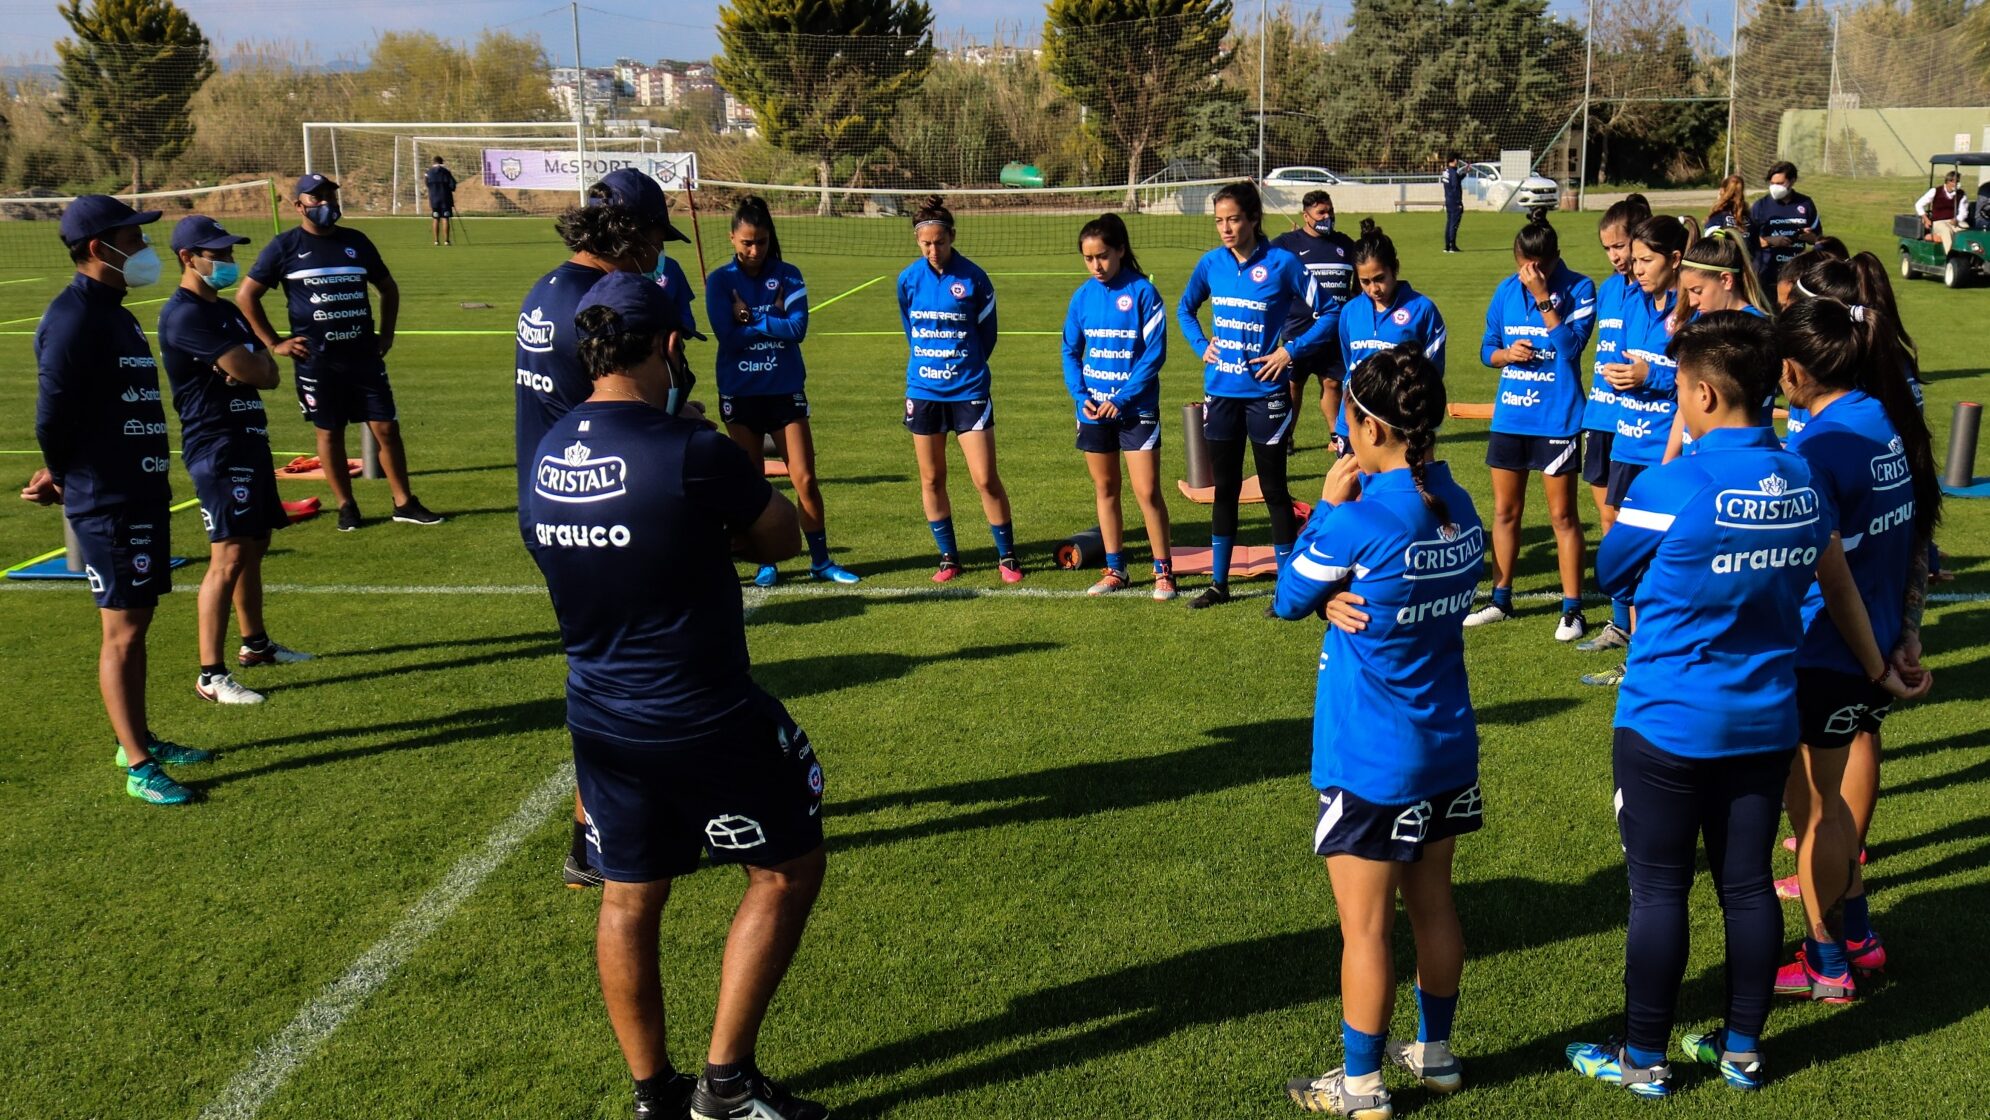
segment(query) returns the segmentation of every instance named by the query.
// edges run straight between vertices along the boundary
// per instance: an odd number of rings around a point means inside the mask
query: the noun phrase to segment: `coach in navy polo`
[[[312,172],[297,180],[292,201],[301,223],[270,240],[244,279],[235,300],[261,341],[271,352],[294,359],[298,397],[305,417],[316,429],[318,455],[337,503],[339,531],[356,530],[361,518],[346,472],[345,426],[355,420],[368,423],[380,447],[380,462],[392,492],[394,521],[431,526],[444,520],[424,507],[411,491],[392,389],[383,359],[393,345],[400,298],[398,287],[371,241],[361,232],[342,226],[337,183]],[[261,306],[262,295],[280,282],[286,295],[291,337],[280,339]],[[379,327],[376,331],[367,285],[380,292]]]
[[[39,377],[35,432],[46,464],[22,491],[23,498],[45,505],[60,500],[73,529],[100,613],[102,648],[98,664],[100,690],[118,745],[117,758],[129,795],[152,804],[181,804],[193,794],[161,770],[161,765],[208,761],[213,753],[166,742],[152,735],[146,717],[146,635],[160,594],[169,591],[169,447],[157,366],[139,321],[122,305],[128,289],[158,283],[163,265],[141,227],[159,219],[159,211],[138,212],[106,195],[81,196],[65,209],[59,233],[76,266],[75,279],[48,305],[34,338]]]

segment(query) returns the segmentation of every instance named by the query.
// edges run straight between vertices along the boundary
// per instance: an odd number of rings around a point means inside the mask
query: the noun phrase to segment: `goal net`
[[[187,215],[201,214],[217,218],[233,232],[253,240],[237,252],[248,255],[281,228],[274,183],[268,178],[259,178],[212,187],[118,195],[121,200],[139,210],[161,210],[161,220],[146,230],[161,257],[168,260],[167,276],[174,275],[169,244],[171,225]],[[72,196],[0,198],[0,279],[19,281],[32,277],[67,275],[74,267],[59,236],[59,220],[64,208],[76,199]]]

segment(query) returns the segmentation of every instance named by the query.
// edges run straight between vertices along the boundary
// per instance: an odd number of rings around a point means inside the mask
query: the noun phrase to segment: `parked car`
[[[1265,178],[1264,185],[1291,187],[1354,185],[1355,180],[1342,178],[1326,168],[1315,166],[1291,166],[1274,168]]]
[[[1517,210],[1554,209],[1560,204],[1560,187],[1553,179],[1531,174],[1522,180],[1503,205],[1507,208]],[[1469,185],[1475,181],[1479,185],[1475,191],[1483,197],[1497,198],[1512,188],[1512,184],[1504,178],[1497,164],[1483,161],[1468,164],[1466,175]]]

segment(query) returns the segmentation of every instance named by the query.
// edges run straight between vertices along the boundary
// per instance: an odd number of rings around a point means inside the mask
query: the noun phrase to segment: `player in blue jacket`
[[[1353,240],[1336,229],[1336,209],[1328,191],[1314,190],[1301,199],[1301,220],[1298,227],[1275,238],[1272,244],[1297,256],[1328,299],[1316,315],[1312,304],[1295,302],[1287,318],[1286,336],[1293,339],[1306,333],[1315,318],[1333,319],[1336,332],[1331,341],[1304,361],[1296,360],[1288,370],[1294,406],[1302,405],[1306,380],[1318,379],[1320,409],[1336,456],[1345,452],[1344,444],[1331,435],[1340,412],[1340,382],[1346,377],[1337,340],[1337,328],[1341,308],[1354,293]]]
[[[1616,526],[1598,550],[1598,581],[1608,594],[1635,597],[1641,617],[1613,722],[1614,795],[1631,896],[1625,955],[1626,1028],[1623,1037],[1567,1047],[1576,1071],[1646,1097],[1665,1097],[1675,1089],[1666,1054],[1688,956],[1688,902],[1702,836],[1725,923],[1727,1008],[1723,1027],[1681,1039],[1689,1059],[1715,1065],[1732,1085],[1757,1089],[1765,1076],[1760,1044],[1782,932],[1769,872],[1781,791],[1797,738],[1797,651],[1802,639],[1801,603],[1815,571],[1843,557],[1829,532],[1829,496],[1819,491],[1810,464],[1780,448],[1757,414],[1778,363],[1773,331],[1758,317],[1721,312],[1684,327],[1673,343],[1680,402],[1701,449],[1640,475],[1623,497]]]
[[[1345,594],[1366,606],[1363,623],[1325,629],[1316,690],[1312,782],[1320,797],[1313,849],[1325,859],[1340,919],[1343,1067],[1288,1083],[1288,1095],[1308,1110],[1371,1119],[1392,1115],[1380,1068],[1385,1056],[1413,1072],[1430,1090],[1449,1094],[1462,1086],[1462,1066],[1448,1050],[1465,950],[1451,890],[1455,838],[1483,826],[1483,800],[1478,782],[1479,739],[1467,682],[1461,622],[1475,595],[1485,550],[1484,532],[1467,493],[1432,455],[1447,403],[1441,375],[1415,346],[1404,346],[1371,355],[1349,372],[1344,393],[1352,450],[1331,467],[1322,500],[1290,561],[1280,572],[1275,606],[1280,617],[1294,621],[1324,610],[1330,598]],[[1414,1042],[1388,1040],[1395,986],[1390,934],[1399,895],[1415,932],[1419,1028]]]
[[[954,250],[955,221],[941,197],[934,195],[918,206],[912,221],[921,258],[902,271],[897,280],[898,303],[908,344],[904,422],[912,436],[921,478],[922,505],[941,559],[932,581],[946,583],[962,574],[947,482],[946,435],[953,432],[980,497],[998,555],[998,570],[1003,583],[1019,583],[1024,577],[1015,550],[1012,516],[1008,495],[997,470],[989,359],[999,339],[995,289],[984,270]]]
[[[1262,235],[1262,201],[1254,184],[1239,181],[1220,188],[1211,201],[1220,245],[1197,260],[1177,307],[1177,321],[1189,347],[1204,362],[1204,429],[1214,481],[1211,584],[1189,604],[1198,610],[1230,602],[1229,571],[1237,526],[1245,441],[1249,442],[1280,563],[1292,553],[1297,524],[1286,478],[1294,408],[1287,384],[1291,364],[1331,344],[1333,321],[1320,315],[1328,299],[1297,257],[1275,246]],[[1302,335],[1286,338],[1287,322],[1297,301],[1311,306],[1316,316]],[[1205,334],[1198,316],[1205,301],[1212,307],[1212,332]]]
[[[1660,463],[1673,424],[1676,366],[1668,354],[1673,325],[1681,260],[1692,236],[1686,225],[1669,215],[1644,218],[1631,232],[1631,269],[1638,286],[1620,305],[1622,324],[1616,332],[1616,358],[1598,368],[1616,398],[1606,503],[1616,509],[1639,472]],[[1584,684],[1608,687],[1621,683],[1626,669],[1622,664],[1581,677]],[[1628,596],[1613,597],[1613,621],[1627,634],[1633,617]]]
[[[210,545],[209,563],[197,599],[199,673],[194,690],[202,699],[229,705],[263,703],[264,695],[235,681],[223,655],[231,605],[243,637],[234,662],[245,667],[309,660],[310,656],[270,640],[263,615],[262,565],[273,532],[290,524],[278,491],[269,444],[267,410],[258,390],[276,388],[279,375],[276,359],[262,347],[239,309],[220,295],[241,276],[234,249],[250,239],[230,233],[211,217],[191,215],[177,223],[170,242],[182,269],[179,285],[161,310],[158,331],[161,358],[172,387],[174,406],[181,418],[182,460],[195,487]]]
[[[1766,283],[1775,280],[1781,267],[1823,236],[1821,219],[1815,202],[1808,196],[1796,190],[1797,168],[1787,160],[1771,165],[1767,177],[1768,193],[1754,203],[1750,211],[1748,231],[1756,249],[1758,271]]]
[[[1399,278],[1400,264],[1394,243],[1372,219],[1362,219],[1354,256],[1358,294],[1343,307],[1337,333],[1344,368],[1350,370],[1371,354],[1413,342],[1442,375],[1445,371],[1446,326],[1434,303]],[[1344,438],[1348,430],[1345,410],[1336,419],[1336,433]]]
[[[763,440],[771,437],[786,463],[811,557],[812,577],[845,585],[860,583],[858,576],[833,562],[828,546],[805,385],[806,372],[801,349],[808,325],[807,291],[800,271],[783,257],[771,214],[764,199],[748,195],[737,206],[730,227],[734,258],[706,277],[707,315],[719,340],[715,366],[721,417],[730,435],[757,467],[763,463]],[[754,581],[763,588],[777,582],[776,567],[761,565]]]
[[[1160,480],[1160,371],[1166,356],[1166,314],[1162,299],[1133,256],[1124,222],[1109,212],[1086,224],[1079,234],[1079,249],[1092,278],[1073,293],[1063,331],[1064,382],[1076,405],[1077,446],[1084,454],[1092,478],[1106,563],[1102,577],[1087,593],[1097,595],[1118,591],[1129,584],[1123,553],[1120,457],[1124,455],[1149,538],[1154,577],[1153,598],[1162,602],[1175,598],[1168,514]]]
[[[1703,316],[1722,311],[1735,311],[1767,318],[1771,306],[1755,274],[1749,254],[1742,243],[1741,235],[1728,227],[1718,227],[1693,242],[1682,256],[1679,277],[1679,296],[1673,314],[1674,332],[1686,323]],[[1677,410],[1662,461],[1667,461],[1691,450],[1693,438]],[[1773,423],[1774,394],[1762,401],[1759,422],[1768,427]]]
[[[1631,230],[1651,215],[1645,196],[1634,193],[1612,205],[1599,221],[1598,236],[1613,272],[1597,283],[1597,321],[1589,391],[1583,413],[1584,442],[1582,475],[1598,513],[1601,534],[1609,533],[1617,512],[1607,501],[1609,473],[1617,410],[1617,393],[1604,374],[1604,367],[1615,362],[1621,342],[1624,303],[1641,291],[1631,271]],[[1575,648],[1586,653],[1627,646],[1631,627],[1629,601],[1613,602],[1611,621]]]
[[[1586,628],[1581,608],[1581,584],[1586,548],[1578,506],[1577,481],[1581,458],[1581,421],[1585,398],[1581,359],[1595,322],[1596,286],[1561,260],[1557,233],[1544,217],[1532,220],[1516,234],[1513,249],[1517,271],[1497,287],[1487,310],[1480,360],[1501,373],[1485,462],[1491,470],[1495,517],[1491,535],[1495,579],[1490,604],[1466,617],[1467,628],[1500,622],[1513,617],[1513,587],[1529,473],[1541,473],[1558,555],[1563,600],[1554,639],[1565,642],[1581,638]]]
[[[1822,297],[1800,301],[1780,314],[1775,328],[1783,357],[1782,382],[1792,403],[1808,408],[1812,420],[1787,445],[1809,464],[1826,503],[1825,517],[1842,542],[1850,588],[1840,588],[1823,568],[1803,604],[1805,634],[1797,658],[1797,708],[1801,724],[1801,762],[1791,773],[1786,796],[1798,840],[1797,863],[1808,934],[1796,960],[1777,976],[1779,994],[1844,1003],[1856,996],[1855,972],[1883,967],[1885,948],[1872,929],[1857,859],[1860,844],[1843,782],[1855,737],[1870,736],[1875,757],[1878,733],[1894,699],[1925,695],[1933,679],[1918,667],[1918,648],[1899,664],[1878,664],[1866,651],[1863,631],[1847,635],[1848,619],[1835,592],[1849,591],[1855,611],[1870,619],[1870,639],[1884,654],[1900,650],[1905,637],[1918,646],[1918,624],[1909,632],[1909,607],[1918,613],[1929,537],[1940,514],[1941,494],[1928,431],[1908,387],[1893,325],[1875,308]],[[1915,683],[1902,685],[1902,665]]]

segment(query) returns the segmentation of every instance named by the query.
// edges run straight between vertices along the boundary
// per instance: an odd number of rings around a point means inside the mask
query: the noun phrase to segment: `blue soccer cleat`
[[[776,567],[772,565],[763,565],[758,570],[752,582],[758,587],[766,588],[775,586],[778,580],[778,572]]]
[[[1759,1090],[1766,1082],[1766,1073],[1760,1052],[1728,1052],[1723,1047],[1724,1031],[1703,1032],[1682,1035],[1681,1044],[1687,1055],[1697,1063],[1717,1066],[1726,1081],[1737,1088],[1745,1090]]]
[[[1621,1086],[1636,1095],[1651,1098],[1664,1098],[1672,1093],[1670,1065],[1665,1063],[1650,1067],[1639,1067],[1628,1064],[1622,1043],[1612,1037],[1601,1044],[1571,1043],[1565,1050],[1573,1069],[1582,1075],[1609,1084]]]
[[[854,585],[861,582],[861,577],[833,562],[812,566],[811,578],[841,585]]]
[[[148,760],[137,768],[127,770],[126,791],[129,796],[151,804],[162,805],[181,805],[195,800],[193,792],[167,775],[156,760]]]

